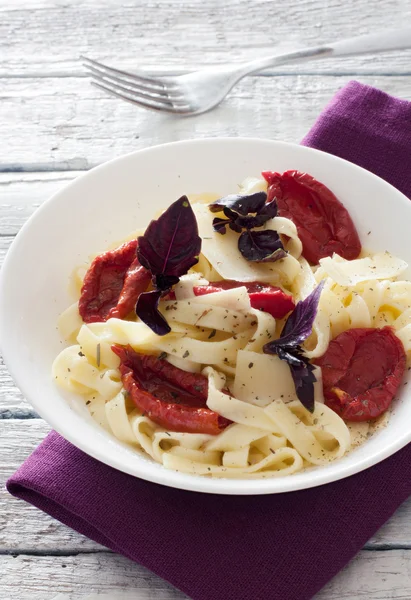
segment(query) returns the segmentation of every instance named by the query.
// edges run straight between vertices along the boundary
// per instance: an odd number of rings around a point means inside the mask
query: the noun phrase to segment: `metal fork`
[[[210,110],[223,100],[237,82],[246,76],[270,67],[274,67],[288,63],[296,63],[319,58],[328,58],[384,52],[411,48],[411,27],[398,30],[350,38],[333,43],[250,61],[239,65],[207,68],[184,75],[156,77],[140,72],[131,73],[110,67],[82,56],[83,63],[92,77],[92,83],[110,94],[148,109],[186,116],[200,114]]]

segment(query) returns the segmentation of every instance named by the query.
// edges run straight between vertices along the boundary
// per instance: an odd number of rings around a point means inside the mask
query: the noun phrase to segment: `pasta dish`
[[[284,476],[337,460],[362,443],[386,422],[393,402],[398,396],[411,351],[411,282],[400,278],[409,265],[385,250],[373,254],[363,247],[349,213],[331,190],[306,173],[293,170],[282,173],[262,172],[262,178],[246,178],[238,192],[224,197],[208,195],[178,198],[143,231],[135,232],[75,271],[71,281],[77,300],[59,317],[59,330],[68,344],[56,358],[51,371],[57,385],[82,397],[93,419],[123,443],[131,445],[167,468],[196,475],[229,478],[263,478]]]

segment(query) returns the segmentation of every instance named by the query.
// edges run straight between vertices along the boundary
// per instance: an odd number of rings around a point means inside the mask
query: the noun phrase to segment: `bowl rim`
[[[32,227],[51,203],[57,201],[80,182],[95,178],[101,171],[140,154],[154,153],[158,150],[178,146],[195,146],[209,144],[237,143],[241,144],[256,143],[294,148],[299,152],[303,152],[322,155],[322,159],[335,164],[345,163],[350,168],[362,172],[362,177],[373,180],[378,179],[381,185],[397,196],[398,201],[410,206],[410,200],[396,188],[378,176],[347,160],[317,149],[292,143],[255,137],[230,137],[226,136],[175,141],[146,147],[117,157],[98,165],[79,175],[45,200],[25,222],[13,240],[6,254],[0,273],[0,327],[1,353],[10,375],[27,400],[46,422],[66,440],[90,456],[107,465],[132,476],[165,486],[190,491],[206,493],[232,495],[256,495],[291,492],[327,484],[346,478],[373,466],[399,451],[411,441],[411,428],[408,434],[397,437],[370,456],[365,456],[352,465],[342,463],[339,471],[331,474],[320,466],[307,469],[298,473],[311,472],[316,475],[308,481],[296,481],[295,476],[271,477],[256,479],[209,478],[196,476],[167,469],[150,469],[151,461],[146,464],[137,463],[134,470],[121,463],[120,457],[113,457],[107,452],[103,457],[87,439],[76,435],[76,431],[59,421],[57,413],[52,411],[47,416],[29,387],[29,382],[19,375],[16,363],[9,353],[7,338],[3,336],[7,317],[5,313],[6,291],[5,283],[12,268],[15,253],[28,228]]]

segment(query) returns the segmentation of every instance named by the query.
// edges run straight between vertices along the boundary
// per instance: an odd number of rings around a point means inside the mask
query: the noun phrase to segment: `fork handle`
[[[241,66],[239,70],[247,74],[253,73],[267,68],[280,65],[291,62],[301,62],[314,59],[358,55],[370,53],[378,53],[411,48],[411,27],[380,33],[375,33],[341,40],[334,43],[315,47],[307,48],[284,54],[276,55],[251,61]]]

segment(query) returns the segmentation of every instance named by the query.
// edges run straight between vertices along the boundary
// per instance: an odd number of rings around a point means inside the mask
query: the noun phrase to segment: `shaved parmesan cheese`
[[[273,268],[272,263],[262,264],[258,264],[245,260],[238,249],[238,234],[232,231],[228,227],[226,234],[222,235],[214,231],[212,226],[213,216],[206,205],[200,204],[194,204],[192,207],[196,217],[200,236],[202,239],[202,253],[207,259],[222,278],[232,280],[246,282],[253,281],[270,282],[274,283],[278,281],[278,275]]]
[[[228,310],[232,310],[248,312],[250,311],[251,307],[249,296],[246,287],[239,287],[203,295],[197,296],[191,301],[197,304],[218,306]]]
[[[241,401],[218,390],[218,376],[212,368],[203,369],[203,373],[208,375],[209,385],[207,403],[208,408],[215,411],[220,415],[236,423],[249,426],[254,428],[272,431],[276,430],[270,418],[265,414],[263,409],[246,402]]]
[[[240,185],[239,194],[253,194],[262,191],[267,192],[268,185],[267,180],[254,177],[247,177]]]
[[[405,271],[408,266],[406,262],[393,256],[387,252],[375,254],[375,256],[347,261],[342,260],[340,256],[336,255],[320,259],[320,264],[326,274],[341,286],[354,286],[363,281],[388,279],[396,277]]]
[[[239,350],[237,356],[236,371],[233,389],[233,395],[240,400],[262,407],[266,406],[277,399],[282,399],[286,402],[296,400],[295,388],[289,366],[285,361],[281,361],[277,356],[268,355],[244,350]]]

